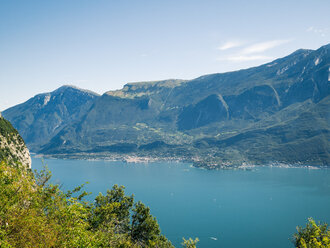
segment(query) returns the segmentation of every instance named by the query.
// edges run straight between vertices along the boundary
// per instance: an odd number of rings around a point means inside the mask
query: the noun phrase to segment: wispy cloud
[[[226,50],[235,47],[240,47],[239,49],[235,49],[234,53],[225,53],[216,60],[220,61],[235,62],[240,63],[240,62],[263,61],[268,61],[274,59],[274,57],[268,56],[266,52],[279,46],[290,42],[290,39],[276,39],[278,40],[273,40],[249,44],[245,45],[241,42],[229,42],[225,43],[217,49],[222,50]]]
[[[227,50],[232,48],[239,47],[243,45],[243,42],[239,41],[227,41],[227,42],[223,44],[216,49],[221,50]]]
[[[321,35],[323,37],[326,35],[329,30],[328,28],[316,28],[312,26],[310,27],[305,31],[310,32],[311,32]]]
[[[276,47],[287,43],[291,41],[292,40],[271,40],[273,41],[268,41],[254,44],[249,46],[242,50],[242,54],[250,54],[261,53]]]
[[[266,56],[262,55],[232,55],[223,58],[219,58],[216,60],[221,61],[239,62],[257,61],[259,61],[264,60],[262,61],[273,59],[273,57]]]

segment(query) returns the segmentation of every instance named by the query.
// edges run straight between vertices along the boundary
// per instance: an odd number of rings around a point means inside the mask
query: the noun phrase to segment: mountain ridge
[[[75,119],[67,123],[46,142],[35,147],[38,153],[60,156],[89,156],[116,157],[131,156],[175,158],[193,161],[206,167],[211,164],[220,167],[225,164],[260,163],[269,163],[278,161],[292,163],[306,163],[324,165],[330,165],[329,124],[329,94],[330,43],[316,50],[307,50],[301,49],[286,56],[260,66],[232,72],[205,75],[192,80],[171,79],[167,80],[126,84],[121,90],[109,91],[92,99],[90,105]],[[312,120],[305,119],[308,115]],[[299,155],[303,158],[299,162]]]
[[[23,103],[17,105],[2,112],[5,118],[11,121],[13,125],[17,128],[24,139],[32,150],[35,151],[37,147],[46,142],[65,126],[79,118],[92,106],[92,99],[99,97],[99,94],[88,90],[81,89],[75,86],[68,85],[64,85],[59,88],[51,92],[38,94]]]

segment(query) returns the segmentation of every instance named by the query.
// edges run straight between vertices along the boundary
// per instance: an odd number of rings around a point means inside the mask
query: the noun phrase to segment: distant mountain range
[[[254,68],[225,73],[207,75],[191,80],[169,80],[150,82],[128,83],[121,90],[105,92],[101,97],[95,93],[70,86],[64,86],[52,92],[38,95],[24,103],[5,110],[2,114],[17,128],[31,150],[38,153],[61,157],[123,157],[129,155],[134,156],[182,159],[195,162],[195,165],[210,168],[238,165],[243,163],[264,164],[276,162],[310,165],[330,165],[330,44],[315,50],[298,50],[288,56]]]

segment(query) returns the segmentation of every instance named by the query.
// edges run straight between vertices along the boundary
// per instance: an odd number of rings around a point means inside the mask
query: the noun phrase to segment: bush
[[[139,202],[134,205],[134,197],[125,195],[123,186],[120,187],[116,185],[104,196],[100,193],[93,204],[82,199],[88,194],[81,191],[82,185],[65,193],[60,190],[58,185],[54,185],[49,182],[51,175],[48,170],[33,174],[32,172],[19,166],[12,166],[2,161],[0,167],[0,247],[17,247],[21,248],[30,247],[118,247],[174,247],[160,232],[159,226],[155,218],[151,216],[149,208]]]
[[[294,236],[294,243],[297,248],[330,248],[330,231],[328,228],[327,224],[319,224],[321,223],[316,224],[316,222],[311,218],[309,218],[305,228],[299,227],[297,227],[297,232]]]

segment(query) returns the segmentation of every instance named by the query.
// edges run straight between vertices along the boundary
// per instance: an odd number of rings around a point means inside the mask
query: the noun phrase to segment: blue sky
[[[191,79],[206,74],[236,70],[262,64],[286,55],[300,48],[315,49],[330,42],[330,1],[326,0],[247,1],[179,0],[149,1],[107,0],[79,0],[33,1],[0,0],[0,111],[22,102],[38,93],[51,91],[64,84],[71,84],[101,93],[109,90],[118,89],[128,82],[159,80],[171,78]]]

